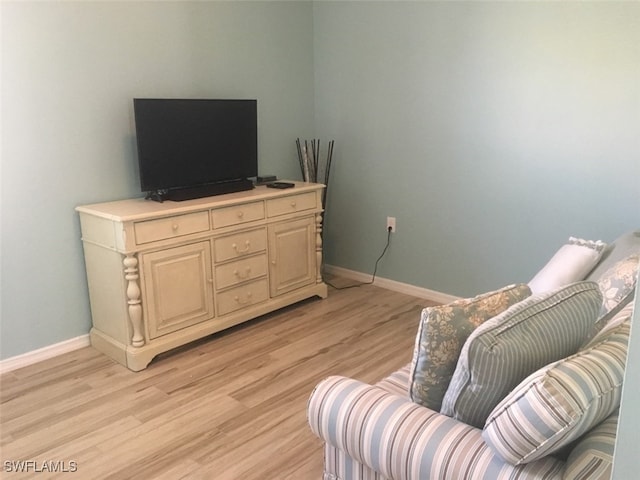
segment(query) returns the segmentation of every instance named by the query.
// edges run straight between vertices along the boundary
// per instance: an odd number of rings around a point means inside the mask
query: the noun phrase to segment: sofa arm
[[[510,478],[529,479],[537,478],[556,479],[562,478],[563,462],[547,457],[525,465],[515,466],[504,463],[488,446],[482,439],[480,430],[414,403],[407,398],[392,394],[379,387],[369,385],[346,377],[332,376],[319,383],[314,390],[308,402],[308,421],[313,432],[321,439],[389,479],[397,480],[440,479],[482,479],[493,480]]]

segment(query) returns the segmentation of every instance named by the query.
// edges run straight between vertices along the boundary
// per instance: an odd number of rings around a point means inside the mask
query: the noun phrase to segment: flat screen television
[[[134,111],[141,190],[147,193],[147,197],[156,200],[184,200],[206,196],[251,189],[253,184],[248,178],[257,176],[257,101],[250,99],[237,100],[229,99],[162,99],[134,98]]]

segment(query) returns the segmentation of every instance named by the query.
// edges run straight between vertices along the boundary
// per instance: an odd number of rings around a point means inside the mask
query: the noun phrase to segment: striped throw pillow
[[[601,342],[609,336],[611,330],[619,327],[623,323],[632,317],[634,309],[634,302],[630,302],[620,310],[607,321],[607,323],[601,326],[596,334],[589,338],[585,342],[580,348],[579,350],[584,350],[592,347]]]
[[[619,414],[617,410],[603,422],[583,436],[571,452],[566,462],[563,480],[582,480],[605,479],[611,478],[613,459]]]
[[[534,373],[520,384],[496,407],[487,420],[482,436],[489,446],[506,461],[515,465],[528,463],[557,451],[576,439],[611,415],[620,405],[632,311],[626,309],[620,312],[630,316],[616,327],[609,330],[601,342],[576,354],[547,366]]]
[[[455,372],[444,397],[440,412],[468,424],[482,428],[489,414],[502,399],[527,376],[546,365],[576,352],[587,337],[595,321],[602,302],[602,296],[596,283],[584,281],[575,283],[552,292],[530,297],[514,305],[501,314],[483,323],[469,336],[462,349]]]

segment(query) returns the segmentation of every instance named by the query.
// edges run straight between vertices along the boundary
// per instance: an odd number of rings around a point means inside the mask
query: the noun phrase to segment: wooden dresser
[[[252,190],[180,202],[169,201],[162,203],[141,199],[134,199],[76,207],[80,218],[93,324],[90,335],[93,347],[134,371],[143,370],[157,354],[312,296],[327,297],[327,287],[321,278],[322,250],[321,234],[323,185],[295,182],[295,187],[281,190],[259,186]]]

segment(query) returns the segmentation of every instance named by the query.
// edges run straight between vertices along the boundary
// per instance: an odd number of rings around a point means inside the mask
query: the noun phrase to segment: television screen
[[[150,192],[193,187],[215,183],[246,179],[257,175],[257,100],[199,99],[146,99],[136,98],[134,102],[134,109],[141,188],[145,192]]]

